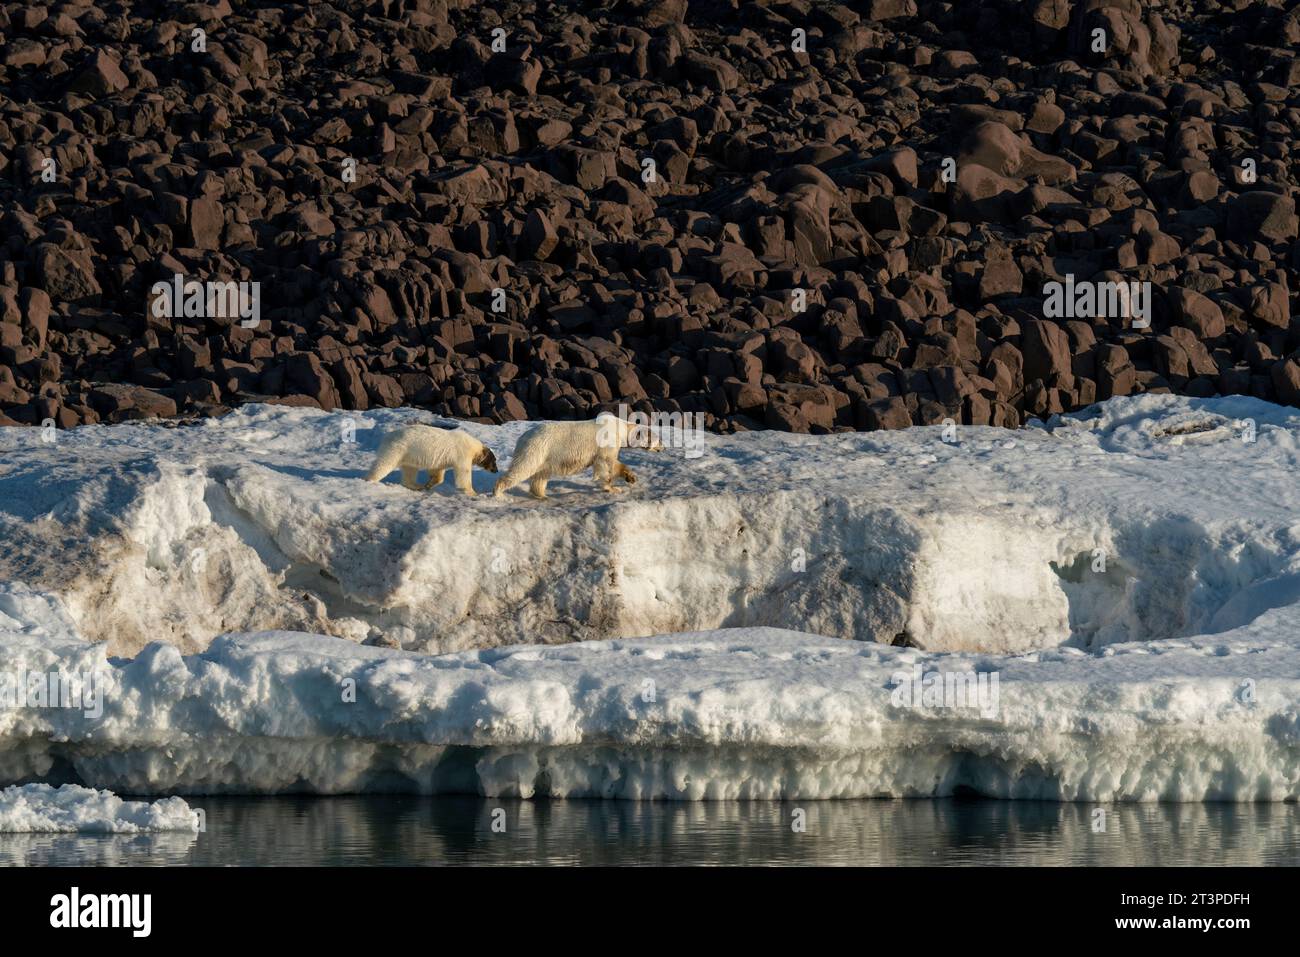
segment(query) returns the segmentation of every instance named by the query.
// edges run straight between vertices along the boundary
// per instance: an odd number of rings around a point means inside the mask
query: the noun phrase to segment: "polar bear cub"
[[[401,469],[403,486],[410,489],[425,490],[435,487],[443,481],[446,470],[453,469],[456,488],[467,495],[475,496],[472,486],[472,466],[477,465],[493,473],[499,471],[493,451],[460,429],[443,429],[421,424],[411,424],[387,433],[381,441],[375,463],[365,479],[376,483],[397,468]],[[419,470],[426,470],[430,478],[422,485],[416,483]]]
[[[624,419],[610,413],[603,413],[591,421],[542,423],[524,434],[516,445],[509,468],[495,484],[494,495],[501,498],[512,487],[528,481],[530,494],[535,498],[545,501],[547,481],[553,477],[571,475],[592,467],[593,478],[601,484],[604,491],[612,493],[624,491],[613,486],[614,479],[621,478],[628,484],[634,484],[637,478],[618,458],[619,451],[631,442],[657,452],[661,447],[653,437],[641,434],[646,428],[631,425]]]

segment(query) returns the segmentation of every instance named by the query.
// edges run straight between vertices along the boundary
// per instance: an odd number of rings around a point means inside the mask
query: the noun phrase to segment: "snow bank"
[[[60,772],[100,787],[135,793],[398,791],[523,796],[697,799],[824,798],[951,795],[965,791],[999,797],[1059,800],[1286,800],[1300,796],[1300,668],[1294,616],[1272,610],[1244,629],[1209,638],[1114,645],[1097,654],[1066,648],[1009,657],[941,654],[758,628],[555,646],[522,646],[434,656],[361,646],[337,638],[278,632],[220,637],[202,654],[184,657],[173,647],[157,642],[131,661],[116,659],[103,668],[103,713],[96,719],[73,707],[0,711],[0,779],[34,778]],[[993,708],[970,699],[932,701],[897,691],[913,675],[997,676]],[[85,648],[52,639],[7,649],[26,668],[86,667]]]
[[[197,817],[182,798],[173,797],[153,802],[124,801],[109,791],[66,785],[55,788],[45,784],[30,784],[23,786],[13,786],[0,790],[0,833],[53,833],[72,832],[125,834],[165,831],[197,831]]]
[[[128,425],[77,429],[44,446],[36,431],[0,430],[0,675],[67,675],[81,681],[61,703],[0,708],[0,783],[66,779],[128,793],[393,791],[679,799],[982,795],[1059,800],[1279,801],[1300,798],[1300,486],[1300,413],[1252,400],[1143,396],[1020,433],[969,427],[947,444],[937,429],[808,438],[770,433],[706,438],[704,455],[628,453],[642,481],[626,496],[603,496],[584,478],[552,484],[553,503],[422,493],[360,481],[382,428],[421,416],[410,409],[349,415],[256,406],[203,426]],[[522,426],[468,428],[505,458]],[[972,705],[961,689],[991,693]]]
[[[277,407],[246,407],[223,419],[186,427],[135,424],[75,429],[46,445],[37,430],[0,430],[0,537],[12,543],[0,557],[0,580],[20,581],[62,598],[80,634],[127,655],[158,639],[195,652],[224,631],[290,629],[433,652],[747,626],[773,626],[845,638],[912,644],[930,650],[1012,652],[1071,644],[1081,647],[1227,631],[1300,592],[1295,471],[1300,420],[1295,411],[1244,398],[1208,400],[1147,396],[1108,402],[1094,415],[1021,432],[966,427],[948,444],[939,428],[815,437],[768,433],[704,438],[703,455],[625,453],[642,480],[623,496],[600,494],[585,477],[553,483],[553,502],[459,498],[449,484],[429,494],[361,481],[383,429],[424,416],[412,409],[346,414]],[[498,427],[463,424],[506,459],[525,423]],[[477,474],[479,492],[488,491],[493,475]]]

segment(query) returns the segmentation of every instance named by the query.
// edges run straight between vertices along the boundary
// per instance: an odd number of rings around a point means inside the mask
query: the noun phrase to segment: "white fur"
[[[620,449],[627,446],[631,429],[627,422],[614,415],[605,413],[590,421],[542,423],[524,434],[516,445],[509,468],[496,483],[494,494],[499,497],[519,483],[529,482],[529,491],[534,498],[545,499],[547,481],[554,477],[576,474],[590,467],[596,480],[606,492],[621,492],[612,484],[616,478],[623,478],[629,485],[636,481],[635,475],[617,458]]]
[[[385,435],[378,449],[376,461],[366,478],[371,482],[378,482],[398,467],[402,472],[402,484],[409,489],[430,489],[442,483],[446,470],[453,469],[456,488],[469,496],[475,496],[472,486],[472,472],[475,462],[486,451],[483,444],[464,431],[441,429],[419,424],[401,427]],[[421,486],[416,480],[420,469],[429,472],[428,481]]]

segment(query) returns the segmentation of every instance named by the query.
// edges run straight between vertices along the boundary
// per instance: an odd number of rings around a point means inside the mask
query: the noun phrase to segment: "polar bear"
[[[410,489],[426,490],[441,484],[446,470],[453,469],[456,488],[470,497],[475,495],[472,485],[472,466],[477,465],[493,473],[498,471],[497,463],[493,452],[466,432],[454,429],[450,430],[412,423],[387,433],[381,441],[375,463],[365,479],[370,482],[378,482],[396,468],[401,468],[403,486]],[[430,478],[422,485],[416,483],[419,470],[427,470]]]
[[[571,475],[591,467],[596,481],[600,482],[604,491],[612,493],[623,491],[612,484],[619,477],[629,484],[634,484],[637,478],[618,458],[619,450],[633,443],[657,452],[662,448],[652,435],[641,435],[645,428],[630,425],[626,420],[610,413],[602,413],[593,420],[573,422],[562,421],[542,423],[524,434],[516,445],[509,468],[495,484],[494,495],[501,498],[510,488],[527,481],[533,498],[545,501],[547,481],[553,477]]]

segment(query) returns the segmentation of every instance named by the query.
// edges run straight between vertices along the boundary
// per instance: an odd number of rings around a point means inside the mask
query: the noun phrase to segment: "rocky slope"
[[[954,422],[1007,425],[1127,393],[1241,394],[1300,405],[1300,321],[1291,317],[1300,260],[1293,147],[1300,113],[1300,3],[1258,0],[1139,3],[1135,0],[741,2],[722,0],[474,4],[453,0],[219,3],[6,4],[0,17],[0,422],[55,425],[219,412],[248,400],[354,409],[411,405],[478,421],[585,417],[616,404],[698,413],[718,432],[767,427],[804,433]],[[1063,279],[1151,283],[1150,327],[1119,316],[1047,317],[1043,286]],[[157,309],[155,283],[183,279],[260,283],[259,322]]]

